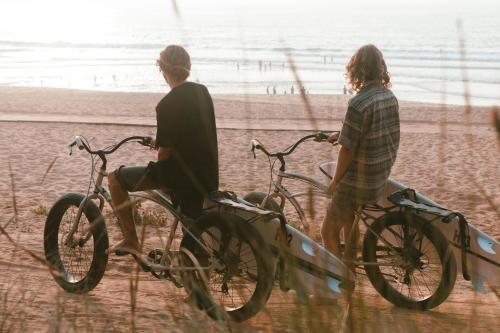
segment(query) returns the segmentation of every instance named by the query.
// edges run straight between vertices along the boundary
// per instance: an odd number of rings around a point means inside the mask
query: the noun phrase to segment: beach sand
[[[84,135],[95,148],[112,144],[129,135],[155,135],[155,106],[163,94],[101,92],[40,88],[0,87],[0,209],[2,226],[17,212],[18,219],[7,227],[7,232],[18,242],[43,257],[43,229],[45,217],[40,211],[51,206],[57,197],[67,192],[87,192],[89,184],[90,160],[88,155],[76,150],[69,157],[67,146],[74,135]],[[500,239],[499,213],[500,201],[500,149],[491,121],[491,109],[474,107],[468,116],[463,107],[400,101],[401,143],[397,160],[392,172],[392,177],[422,193],[445,207],[462,212],[472,224],[496,239]],[[243,195],[250,191],[267,191],[269,186],[269,164],[264,155],[258,153],[255,160],[250,151],[250,140],[257,137],[270,151],[286,148],[302,136],[317,130],[339,130],[348,100],[347,96],[308,95],[314,122],[299,95],[215,95],[214,100],[218,129],[221,187]],[[129,278],[132,266],[131,258],[110,257],[110,265],[101,283],[86,297],[64,293],[54,282],[46,269],[2,237],[0,246],[0,313],[10,313],[2,320],[16,330],[56,330],[59,317],[64,327],[95,330],[128,330],[130,311]],[[381,298],[363,277],[355,294],[354,316],[357,330],[365,331],[449,329],[453,331],[494,331],[498,324],[499,299],[492,291],[484,295],[475,293],[459,274],[453,293],[445,303],[430,312],[415,312],[396,308]],[[141,272],[138,295],[137,326],[139,330],[188,330],[198,326],[213,325],[213,330],[226,328],[207,321],[203,313],[197,313],[181,302],[184,292]],[[262,330],[294,330],[289,321],[291,315],[301,306],[294,304],[293,293],[285,294],[276,287],[265,310],[246,323],[232,327],[243,331]],[[336,159],[338,148],[325,143],[310,143],[303,144],[287,161],[287,169],[321,179],[318,164]],[[154,153],[139,145],[127,145],[110,157],[108,170],[124,165],[142,165],[155,158]],[[108,224],[111,244],[121,239],[114,220]],[[325,306],[322,311],[341,311]],[[321,220],[316,219],[315,231]]]

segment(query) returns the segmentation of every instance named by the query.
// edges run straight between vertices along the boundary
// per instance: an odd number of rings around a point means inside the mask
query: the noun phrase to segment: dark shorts
[[[154,163],[147,166],[120,166],[115,172],[117,180],[126,191],[131,192],[151,190],[161,190],[169,194],[174,204],[180,205],[182,213],[192,218],[196,218],[200,215],[203,206],[204,196],[197,191],[179,186],[179,179],[182,175],[171,173],[166,173],[160,180],[154,167]],[[171,179],[171,185],[168,184]]]
[[[328,208],[327,214],[332,217],[333,222],[338,225],[342,226],[350,224],[354,221],[355,217],[355,213],[359,206],[359,205],[352,201],[335,196],[332,199]]]
[[[161,189],[163,186],[155,179],[147,166],[120,166],[115,172],[116,178],[123,188],[129,192],[141,191],[157,189]]]

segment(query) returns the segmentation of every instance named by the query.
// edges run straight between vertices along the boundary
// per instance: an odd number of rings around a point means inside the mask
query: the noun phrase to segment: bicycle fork
[[[64,245],[69,246],[70,242],[74,242],[73,236],[78,229],[81,217],[86,205],[89,200],[99,200],[99,209],[102,213],[104,206],[105,200],[109,203],[111,207],[113,207],[111,197],[107,191],[101,185],[103,181],[104,177],[108,175],[105,168],[101,167],[98,174],[97,180],[96,180],[93,194],[86,197],[80,204],[78,210],[71,227],[70,231],[66,237],[64,241]],[[78,241],[78,246],[82,246],[90,239],[94,226],[105,221],[101,221],[102,217],[101,219],[91,222],[84,232],[85,236],[80,238]]]

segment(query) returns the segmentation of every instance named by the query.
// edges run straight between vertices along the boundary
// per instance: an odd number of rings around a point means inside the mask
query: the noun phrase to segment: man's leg
[[[327,213],[324,219],[321,229],[321,235],[323,242],[324,247],[335,255],[339,258],[341,258],[340,241],[340,235],[341,227],[335,220],[329,209],[328,209]]]
[[[340,236],[343,225],[341,218],[342,210],[334,200],[332,200],[327,210],[321,229],[321,234],[324,247],[339,259],[343,258],[340,243]],[[324,295],[314,295],[309,297],[309,301],[313,304],[320,305],[330,305],[337,304],[337,300]]]
[[[113,247],[116,253],[124,254],[131,253],[137,255],[141,254],[141,250],[136,231],[133,216],[133,207],[128,192],[141,191],[161,188],[159,182],[155,180],[151,174],[151,168],[142,166],[124,167],[123,166],[108,175],[108,181],[115,211],[122,229],[124,240]]]
[[[321,230],[324,246],[339,258],[342,258],[342,253],[340,241],[340,235],[343,228],[344,230],[344,241],[346,243],[354,222],[354,213],[353,204],[349,202],[340,202],[334,198],[328,208]],[[359,232],[356,228],[358,234],[353,234],[353,236],[359,238]]]
[[[345,243],[344,260],[349,268],[354,271],[355,266],[354,262],[357,257],[357,245],[358,247],[360,233],[359,232],[358,217],[357,219],[354,213],[355,209],[354,207],[346,207],[346,214],[344,222],[344,237]]]
[[[117,216],[123,232],[124,240],[114,247],[118,250],[122,250],[133,253],[138,254],[140,253],[140,247],[133,218],[133,211],[132,206],[128,192],[117,179],[115,172],[109,174],[108,179],[109,188],[111,195],[115,213]]]

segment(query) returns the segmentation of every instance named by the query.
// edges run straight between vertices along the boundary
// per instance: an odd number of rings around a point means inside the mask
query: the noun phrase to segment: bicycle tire
[[[195,223],[191,230],[194,237],[213,251],[211,258],[190,234],[186,234],[180,246],[191,252],[202,266],[210,264],[210,260],[217,259],[217,265],[224,268],[213,269],[206,272],[209,281],[218,284],[218,277],[223,276],[220,288],[212,286],[210,292],[212,297],[233,321],[244,321],[258,313],[265,305],[272,291],[274,276],[274,264],[272,260],[273,256],[268,246],[263,239],[250,224],[240,217],[233,215],[212,212],[200,217]],[[242,290],[242,284],[248,282],[255,283],[255,288],[249,297],[242,302],[241,306],[235,306],[234,299],[232,301],[232,306],[228,306],[224,300],[225,295],[240,297],[247,291]],[[190,286],[189,281],[196,281],[200,279],[191,271],[185,271],[185,286]],[[243,258],[242,253],[246,259],[251,254],[255,260],[255,268],[247,263],[240,267]],[[241,290],[230,289],[226,283],[233,285],[232,281]],[[196,298],[190,290],[186,291],[196,303]],[[198,287],[197,292],[203,291],[204,287]],[[213,242],[211,246],[207,243],[209,239]],[[251,250],[247,252],[240,250],[244,248]],[[239,247],[237,252],[234,247]]]
[[[70,246],[63,244],[65,232],[68,232],[73,220],[67,214],[76,214],[80,204],[86,198],[83,194],[73,193],[69,193],[59,198],[51,208],[48,214],[44,229],[44,249],[46,259],[51,266],[51,273],[56,282],[67,292],[76,293],[85,293],[95,288],[102,278],[105,271],[108,259],[107,251],[109,242],[105,223],[100,211],[93,201],[88,200],[85,205],[82,214],[86,221],[80,220],[78,231],[84,231],[91,223],[95,223],[91,229],[91,238],[82,245],[74,243]],[[89,259],[90,255],[89,251],[92,255],[92,259],[80,272],[72,272],[74,264],[84,259]],[[76,254],[76,259],[70,259],[68,263],[66,256],[67,252]],[[92,249],[90,250],[90,243],[92,243]]]
[[[440,231],[428,221],[419,215],[401,212],[390,212],[377,219],[366,232],[363,244],[363,261],[370,263],[377,262],[377,251],[384,251],[388,253],[387,246],[381,239],[388,239],[385,235],[395,235],[395,229],[399,225],[404,235],[398,242],[409,244],[403,240],[408,238],[413,229],[412,246],[402,245],[398,248],[398,256],[404,260],[398,265],[390,266],[394,273],[405,270],[405,277],[394,285],[401,287],[401,292],[391,284],[387,278],[387,274],[382,273],[380,266],[366,264],[364,268],[372,285],[385,299],[397,306],[412,309],[427,310],[435,307],[444,302],[451,292],[455,283],[457,271],[455,259],[448,241]],[[432,270],[431,259],[423,251],[434,248],[439,260],[441,273],[436,281],[440,283],[432,291],[423,273],[424,269]],[[429,296],[424,296],[419,286],[420,280],[429,291]],[[413,297],[410,288],[412,283],[416,286],[418,297]],[[419,249],[413,243],[414,237],[421,237]],[[422,245],[424,236],[428,239],[428,244],[424,249]],[[408,289],[408,295],[403,294],[404,283]],[[391,231],[388,233],[381,237],[385,230]],[[376,245],[379,239],[383,245]],[[405,267],[400,265],[404,261]],[[408,264],[412,259],[414,263]],[[418,280],[416,274],[420,274]],[[426,266],[425,260],[429,261]]]
[[[244,200],[257,206],[260,206],[264,200],[268,195],[266,193],[262,192],[250,192],[243,197],[243,201]],[[278,213],[282,213],[282,211],[280,205],[272,198],[268,198],[266,205],[264,208]]]

